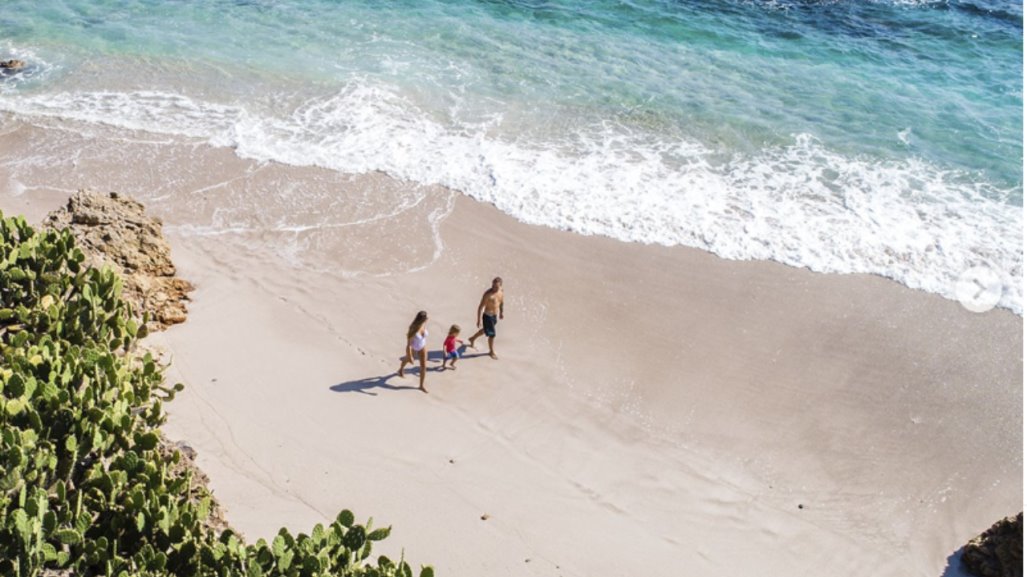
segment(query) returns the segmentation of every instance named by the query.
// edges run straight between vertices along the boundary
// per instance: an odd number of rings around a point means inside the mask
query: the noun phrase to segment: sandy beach
[[[352,175],[240,159],[231,151],[135,134],[115,143],[9,121],[0,146],[0,209],[38,221],[80,187],[132,194],[163,220],[180,276],[197,285],[187,322],[149,339],[172,360],[169,377],[188,386],[169,408],[168,437],[193,445],[230,522],[253,541],[284,526],[303,531],[347,508],[394,530],[381,549],[450,576],[929,576],[958,576],[955,553],[969,538],[1022,507],[1022,318],[1002,309],[970,314],[957,303],[874,276],[819,274],[770,262],[724,260],[696,249],[632,244],[523,224],[456,191],[398,181],[381,174]],[[437,372],[445,329],[457,322],[470,337],[478,298],[494,275],[504,277],[507,302],[496,343],[499,360],[488,359],[483,341],[451,371]],[[416,376],[395,377],[408,323],[421,308],[430,314],[428,395],[416,391]],[[68,162],[54,166],[24,162],[41,149]]]

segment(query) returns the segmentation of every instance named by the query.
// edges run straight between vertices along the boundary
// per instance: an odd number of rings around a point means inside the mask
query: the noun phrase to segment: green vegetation
[[[157,429],[166,418],[162,407],[183,386],[165,387],[161,369],[149,353],[140,357],[133,346],[142,331],[120,295],[122,281],[110,271],[83,267],[84,256],[68,232],[36,232],[21,219],[0,216],[0,452],[0,575],[30,577],[46,569],[71,569],[76,575],[285,576],[413,576],[409,564],[379,556],[375,565],[368,562],[373,542],[386,538],[390,529],[357,525],[351,512],[343,510],[329,526],[316,525],[309,535],[293,536],[283,528],[271,543],[246,544],[230,530],[218,531],[212,516],[212,497],[203,485],[194,481],[179,452],[162,447]],[[421,569],[421,577],[432,577],[431,567]]]

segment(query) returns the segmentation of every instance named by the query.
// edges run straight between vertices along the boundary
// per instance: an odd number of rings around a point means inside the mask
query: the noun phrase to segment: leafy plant
[[[44,569],[70,568],[80,575],[320,576],[413,577],[409,564],[382,557],[369,564],[373,542],[386,538],[390,530],[355,524],[352,513],[344,510],[327,528],[317,524],[309,534],[293,535],[283,528],[269,544],[263,539],[250,546],[231,530],[216,531],[211,520],[213,499],[205,487],[194,480],[188,468],[177,466],[182,458],[178,450],[163,458],[158,428],[165,420],[163,404],[172,400],[183,385],[165,386],[161,368],[149,353],[137,355],[134,345],[145,329],[121,297],[121,280],[108,269],[84,268],[84,257],[68,231],[36,232],[21,217],[5,218],[0,216],[0,575],[35,577]],[[433,568],[423,567],[420,577],[433,577]]]

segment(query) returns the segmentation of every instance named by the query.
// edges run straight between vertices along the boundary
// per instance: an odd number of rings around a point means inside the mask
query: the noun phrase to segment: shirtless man
[[[499,276],[492,280],[492,287],[484,292],[476,313],[478,330],[469,340],[469,347],[475,348],[474,344],[475,340],[484,334],[488,337],[489,356],[494,359],[498,358],[494,351],[494,339],[496,334],[497,314],[499,319],[503,319],[503,301],[502,280]]]

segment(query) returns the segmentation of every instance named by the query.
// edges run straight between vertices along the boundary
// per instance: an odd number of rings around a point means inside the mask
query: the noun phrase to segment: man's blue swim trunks
[[[482,318],[483,324],[483,328],[486,336],[491,337],[496,337],[496,327],[497,319],[496,315],[483,314]]]

